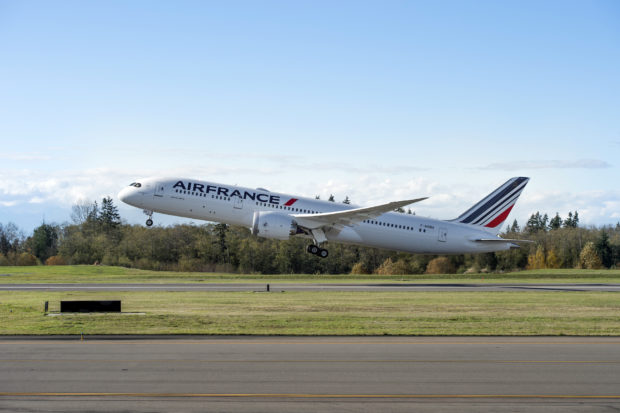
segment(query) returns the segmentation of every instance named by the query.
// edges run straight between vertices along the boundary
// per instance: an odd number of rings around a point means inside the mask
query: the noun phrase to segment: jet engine
[[[287,240],[292,236],[297,234],[304,233],[298,226],[291,216],[277,212],[265,211],[258,211],[253,214],[252,234],[262,237],[283,240]]]

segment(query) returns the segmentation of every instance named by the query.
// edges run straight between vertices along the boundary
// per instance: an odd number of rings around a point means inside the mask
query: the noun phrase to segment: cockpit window
[[[135,183],[132,183],[128,186],[132,186],[138,188],[142,187],[141,186],[141,183],[133,182]]]

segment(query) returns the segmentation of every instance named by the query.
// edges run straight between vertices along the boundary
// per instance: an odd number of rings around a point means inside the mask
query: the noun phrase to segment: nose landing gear
[[[148,218],[146,221],[146,225],[147,227],[151,227],[153,224],[152,216],[154,212],[155,211],[147,210],[143,210],[144,214],[145,214],[149,217]]]

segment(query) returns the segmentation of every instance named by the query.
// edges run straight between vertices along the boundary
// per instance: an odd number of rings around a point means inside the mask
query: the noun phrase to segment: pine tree
[[[330,194],[330,196],[328,200],[328,201],[333,202],[335,202],[335,199],[333,194]]]
[[[538,211],[536,213],[532,214],[527,223],[525,228],[526,232],[531,233],[536,233],[540,231],[545,231],[548,219],[547,213],[542,217]]]
[[[574,216],[572,212],[567,213],[569,214],[567,218],[564,222],[564,227],[567,228],[575,228],[578,226],[579,220],[578,213],[576,210],[574,213]]]
[[[607,233],[603,230],[600,234],[594,245],[597,254],[603,266],[607,268],[611,267],[613,263],[613,252],[609,241],[609,237]]]
[[[351,204],[351,202],[348,196],[347,195],[343,201],[344,204]]]
[[[88,215],[86,221],[90,223],[96,223],[99,219],[100,212],[99,207],[96,201],[95,201],[92,206],[92,207],[89,212],[88,210]]]
[[[516,233],[520,232],[520,228],[516,219],[515,219],[512,224],[509,231],[510,232]]]
[[[557,211],[555,217],[551,219],[549,223],[549,227],[551,230],[555,230],[559,229],[562,225],[562,220]]]
[[[116,228],[120,225],[121,221],[120,216],[118,212],[118,208],[113,204],[112,198],[108,196],[102,200],[102,204],[101,211],[98,217],[99,222],[107,229],[112,229]]]

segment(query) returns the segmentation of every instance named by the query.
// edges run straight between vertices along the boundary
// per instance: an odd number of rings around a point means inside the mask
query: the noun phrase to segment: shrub
[[[439,257],[430,261],[427,266],[426,270],[426,274],[452,274],[456,272],[456,270],[453,265],[447,257]]]
[[[409,274],[410,270],[409,266],[406,261],[399,259],[393,262],[391,258],[387,258],[375,271],[374,273],[380,275],[400,275]]]
[[[370,272],[363,263],[359,262],[352,267],[350,274],[358,274],[356,275],[370,274]]]
[[[6,266],[10,265],[9,260],[4,255],[0,253],[0,266]]]
[[[61,256],[56,255],[50,257],[45,261],[45,265],[66,265],[67,263],[65,259]]]
[[[392,273],[393,267],[393,263],[390,257],[384,260],[384,261],[374,272],[375,274],[382,275],[391,275]]]
[[[38,264],[37,259],[33,254],[25,252],[22,252],[17,258],[17,260],[16,265],[21,266],[33,266]]]

